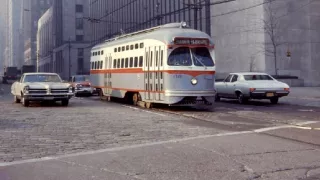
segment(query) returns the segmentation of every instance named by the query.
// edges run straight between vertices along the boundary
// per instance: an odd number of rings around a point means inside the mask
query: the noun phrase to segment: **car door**
[[[229,75],[228,75],[222,83],[222,84],[219,91],[220,96],[227,97],[229,96],[228,91],[228,83],[230,83],[230,81],[233,75],[231,74]]]
[[[240,76],[236,75],[233,75],[230,82],[229,82],[227,91],[228,95],[233,96],[231,97],[236,97],[236,96],[235,92],[238,87],[237,88],[238,81],[238,77]]]

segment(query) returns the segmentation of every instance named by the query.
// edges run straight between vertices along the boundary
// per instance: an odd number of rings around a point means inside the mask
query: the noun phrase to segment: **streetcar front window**
[[[168,65],[173,66],[191,66],[192,64],[192,62],[190,54],[190,49],[187,47],[180,47],[174,50],[173,50],[168,59]]]
[[[210,53],[208,49],[204,47],[198,47],[200,48],[195,48],[191,49],[192,54],[195,67],[196,66],[212,66],[210,67],[214,66],[214,63],[212,58],[211,57]]]

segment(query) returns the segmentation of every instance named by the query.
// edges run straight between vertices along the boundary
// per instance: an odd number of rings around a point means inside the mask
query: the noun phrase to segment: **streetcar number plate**
[[[266,96],[269,97],[273,97],[274,95],[274,93],[267,93]]]

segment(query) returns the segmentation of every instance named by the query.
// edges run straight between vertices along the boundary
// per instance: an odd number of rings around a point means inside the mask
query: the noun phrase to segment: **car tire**
[[[221,99],[219,95],[217,93],[215,96],[215,102],[219,102]]]
[[[69,100],[67,99],[61,101],[62,106],[68,106],[69,102]]]
[[[14,96],[14,102],[16,103],[20,103],[22,101],[16,96]]]
[[[271,98],[270,101],[272,104],[277,104],[279,100],[279,98],[277,97],[273,98]]]
[[[29,107],[30,103],[30,101],[26,100],[22,95],[22,97],[21,101],[23,106],[25,107]]]
[[[244,104],[248,102],[248,99],[244,97],[245,96],[241,93],[239,93],[238,96],[238,100],[240,104]]]

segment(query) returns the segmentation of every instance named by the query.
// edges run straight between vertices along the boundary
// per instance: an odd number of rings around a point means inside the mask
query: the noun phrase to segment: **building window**
[[[83,18],[76,18],[76,29],[83,29]]]
[[[84,49],[82,48],[78,48],[78,56],[81,57],[84,55]]]
[[[83,5],[81,5],[77,4],[76,7],[76,12],[78,13],[82,13],[83,11]]]
[[[76,35],[76,41],[83,41],[83,35]]]
[[[82,58],[78,58],[78,72],[79,74],[83,73],[84,61],[84,59]]]

